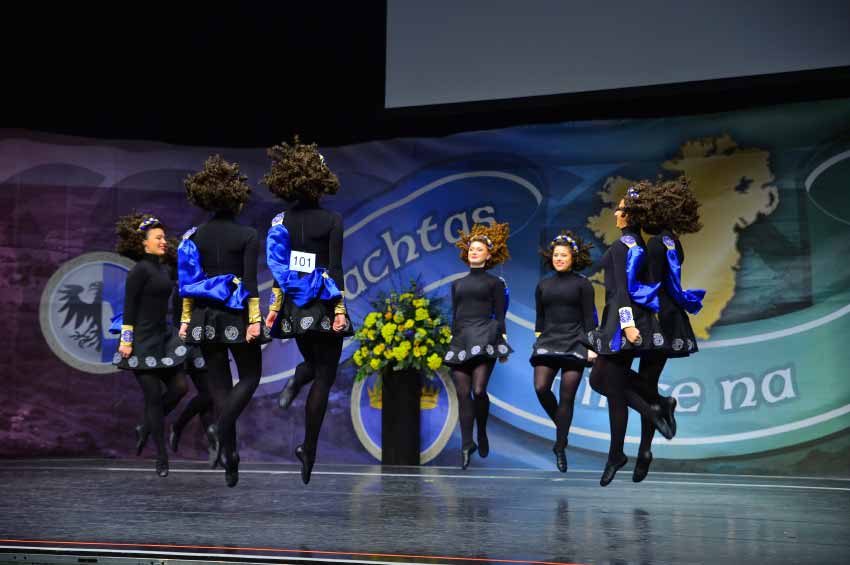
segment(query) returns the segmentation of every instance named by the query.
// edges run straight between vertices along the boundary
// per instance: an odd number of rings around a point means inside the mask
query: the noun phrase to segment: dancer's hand
[[[337,332],[341,332],[347,329],[348,323],[345,314],[336,314],[334,319],[333,326],[333,331]]]
[[[129,358],[132,353],[133,348],[132,345],[121,345],[118,350],[124,359]]]
[[[246,341],[250,343],[255,339],[260,336],[260,322],[254,322],[256,323],[249,324],[247,328],[246,335]]]
[[[265,321],[265,324],[267,328],[271,329],[275,322],[278,314],[278,312],[274,311],[269,311]]]
[[[506,356],[501,356],[503,357],[499,357],[498,359],[500,363],[505,363],[508,361],[508,357]]]
[[[635,344],[641,342],[641,336],[640,332],[636,327],[632,326],[624,329],[625,336],[629,343]]]
[[[597,353],[589,350],[588,353],[587,358],[588,362],[594,362],[597,357]]]
[[[179,337],[183,340],[187,339],[189,324],[187,323],[181,323],[179,330]]]

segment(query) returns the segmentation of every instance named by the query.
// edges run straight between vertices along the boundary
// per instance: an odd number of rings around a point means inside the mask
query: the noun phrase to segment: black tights
[[[259,384],[262,371],[261,349],[259,343],[242,343],[229,345],[216,343],[207,343],[202,345],[202,351],[206,361],[209,390],[214,402],[218,418],[217,423],[223,451],[229,459],[236,451],[236,422],[242,411],[246,408]],[[233,356],[239,375],[238,384],[233,385],[228,354],[228,349]]]
[[[307,383],[313,382],[306,403],[305,434],[303,447],[311,456],[315,456],[321,428],[327,408],[330,391],[335,381],[344,338],[340,336],[318,332],[311,332],[305,335],[296,337],[296,343],[304,360],[297,365],[293,377],[295,382],[296,392]]]
[[[175,370],[170,370],[134,371],[135,376],[143,392],[145,404],[145,428],[153,436],[159,458],[167,458],[164,434],[164,417],[175,408],[187,391],[187,385],[184,377]],[[165,393],[161,390],[164,383],[166,388]]]
[[[453,368],[453,376],[459,403],[460,422],[462,441],[462,448],[468,447],[473,443],[472,438],[473,421],[477,424],[478,438],[486,437],[486,428],[490,403],[487,391],[487,386],[494,367],[494,361],[490,361],[472,366],[467,365]]]
[[[185,427],[196,415],[200,417],[204,431],[214,422],[212,411],[213,403],[207,381],[207,373],[205,369],[204,371],[190,371],[189,375],[196,389],[196,394],[187,404],[175,422],[174,427],[178,434],[182,431]]]
[[[572,420],[575,396],[580,383],[584,366],[577,363],[571,363],[563,366],[556,366],[538,365],[534,367],[534,387],[539,401],[549,417],[556,424],[556,441],[555,445],[557,449],[564,449],[568,440],[568,435]],[[559,397],[557,401],[551,389],[555,378],[559,370],[561,371],[561,380],[559,390]]]
[[[638,386],[641,395],[652,403],[657,403],[661,400],[658,391],[658,384],[665,365],[667,360],[663,355],[653,355],[651,356],[644,356],[640,358],[639,370],[636,375],[632,370],[632,377]],[[641,436],[639,452],[643,453],[651,450],[651,444],[655,434],[656,429],[651,420],[642,415],[641,424]]]
[[[598,356],[590,375],[590,384],[594,391],[607,397],[611,440],[608,457],[610,461],[620,461],[624,456],[624,446],[628,417],[628,408],[630,407],[639,413],[643,419],[648,419],[650,405],[657,402],[657,392],[653,395],[647,394],[647,387],[634,378],[631,368],[634,356],[629,354]]]

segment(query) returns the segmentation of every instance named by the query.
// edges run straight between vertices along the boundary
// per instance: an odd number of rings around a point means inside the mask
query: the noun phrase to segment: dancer
[[[213,411],[213,403],[207,381],[207,374],[205,362],[199,346],[189,345],[186,359],[180,370],[189,376],[195,386],[196,394],[189,401],[170,428],[168,443],[174,453],[178,452],[179,444],[183,430],[194,417],[198,416],[202,424],[202,429],[206,432],[209,454],[209,462],[212,468],[216,465],[213,443],[208,433],[209,426],[215,423]],[[174,238],[169,238],[167,250],[163,262],[168,266],[173,283],[172,302],[171,301],[173,325],[179,328],[182,311],[182,300],[179,294],[179,289],[177,271],[177,251],[180,241]]]
[[[353,335],[353,328],[344,304],[344,280],[342,266],[343,238],[343,223],[340,214],[321,208],[320,201],[323,196],[335,194],[339,188],[339,179],[328,167],[315,144],[301,144],[296,136],[292,144],[283,143],[267,150],[272,163],[263,181],[274,195],[292,204],[285,213],[278,214],[273,220],[267,236],[267,263],[274,276],[272,302],[265,323],[272,337],[283,339],[294,338],[303,359],[285,386],[279,398],[280,408],[287,409],[305,384],[312,382],[306,404],[305,433],[303,442],[296,447],[295,454],[301,463],[301,479],[308,485],[316,458],[319,435],[327,407],[330,391],[335,381],[344,337]]]
[[[228,163],[218,154],[207,159],[203,170],[185,179],[188,200],[193,204],[213,214],[210,221],[186,232],[178,250],[178,273],[181,296],[183,300],[180,333],[187,343],[200,345],[208,371],[208,383],[216,405],[217,422],[208,429],[216,454],[216,459],[224,466],[226,484],[233,488],[238,482],[239,458],[236,441],[236,421],[251,399],[260,381],[262,369],[261,344],[269,340],[262,330],[257,281],[258,239],[256,229],[238,224],[235,219],[250,197],[251,190],[237,164]],[[233,356],[240,380],[233,386],[228,352]]]
[[[574,400],[585,366],[596,358],[595,352],[587,350],[586,335],[596,327],[593,287],[588,279],[576,273],[592,265],[589,251],[593,245],[586,244],[571,231],[564,231],[550,242],[548,249],[542,252],[546,266],[555,271],[554,276],[544,278],[538,283],[535,293],[536,311],[535,334],[537,339],[532,348],[531,364],[534,368],[534,385],[537,396],[542,406],[556,426],[556,439],[553,450],[559,472],[568,471],[565,450],[573,414]],[[560,370],[561,376],[558,401],[551,389],[555,378]]]
[[[461,233],[456,245],[461,249],[461,259],[470,266],[469,274],[453,282],[451,291],[452,303],[452,339],[443,362],[451,368],[459,402],[462,442],[461,457],[463,470],[468,467],[472,455],[477,451],[483,459],[489,454],[489,443],[486,430],[490,402],[487,387],[496,359],[504,362],[512,351],[507,342],[505,319],[508,304],[507,287],[504,280],[486,272],[509,259],[507,241],[510,227],[507,223],[488,226],[476,224],[469,233]],[[477,425],[477,445],[472,439],[473,420]]]
[[[664,341],[661,348],[640,358],[638,383],[644,388],[643,396],[665,408],[672,434],[677,433],[674,415],[677,400],[658,395],[658,382],[668,358],[685,357],[697,352],[697,343],[688,317],[701,311],[705,290],[700,289],[684,290],[681,285],[681,272],[684,259],[684,251],[679,239],[680,235],[698,232],[702,227],[699,218],[699,204],[689,187],[688,180],[683,176],[670,180],[658,180],[641,193],[642,198],[647,202],[649,213],[645,220],[645,231],[653,235],[647,243],[647,251],[649,268],[647,282],[651,284],[659,284],[659,320]],[[645,416],[641,423],[641,439],[633,475],[633,482],[640,482],[647,476],[652,459],[651,446],[656,428]]]
[[[631,365],[635,357],[653,352],[663,345],[663,336],[655,314],[658,310],[658,284],[650,285],[642,283],[648,278],[645,257],[645,246],[639,225],[649,212],[649,206],[640,195],[650,183],[643,181],[629,188],[614,213],[617,227],[622,230],[622,237],[607,250],[599,264],[604,270],[605,297],[606,301],[599,329],[589,334],[589,340],[598,355],[590,376],[591,388],[608,399],[611,440],[607,462],[600,481],[601,486],[607,486],[617,473],[628,461],[623,449],[626,431],[629,406],[647,418],[669,440],[673,435],[662,407],[643,398],[639,386],[632,377]]]
[[[118,237],[117,252],[137,262],[127,275],[123,311],[116,319],[120,319],[120,344],[112,362],[120,368],[132,370],[144,394],[145,404],[145,423],[136,427],[136,453],[141,454],[149,435],[153,435],[157,450],[156,471],[160,477],[166,477],[169,471],[164,432],[164,416],[174,408],[186,392],[186,381],[176,368],[185,360],[187,348],[167,324],[168,301],[173,289],[168,269],[162,262],[168,245],[163,225],[158,219],[148,214],[130,214],[119,219],[115,227]],[[161,389],[163,382],[167,388],[164,396]]]

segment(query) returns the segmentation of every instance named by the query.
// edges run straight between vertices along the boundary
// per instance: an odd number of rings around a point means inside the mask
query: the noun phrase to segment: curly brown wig
[[[546,249],[541,249],[539,254],[543,257],[544,265],[550,269],[555,270],[552,262],[552,258],[555,247],[560,246],[567,247],[572,257],[572,265],[570,270],[575,272],[583,270],[591,266],[592,262],[590,251],[594,246],[589,243],[585,243],[581,237],[569,230],[562,230],[559,235],[551,241]],[[565,239],[572,238],[572,242]]]
[[[203,170],[188,176],[184,181],[189,202],[205,210],[212,212],[225,212],[238,213],[251,196],[251,188],[247,182],[247,176],[240,174],[239,164],[226,162],[220,155],[213,155],[206,160]]]
[[[149,229],[158,228],[164,229],[163,224],[150,214],[134,212],[118,218],[115,227],[115,232],[117,236],[116,252],[132,260],[137,261],[141,259],[144,255],[144,243]],[[142,224],[146,224],[143,228]]]
[[[303,144],[296,135],[291,145],[285,142],[267,149],[267,154],[271,160],[271,167],[262,180],[273,194],[287,201],[298,200],[316,202],[325,194],[336,195],[340,185],[338,177],[328,168],[316,144]]]
[[[490,253],[490,257],[486,262],[484,268],[489,269],[505,262],[510,258],[507,243],[510,229],[508,223],[497,223],[491,226],[487,226],[482,224],[475,224],[472,228],[469,233],[459,230],[458,234],[460,238],[455,244],[461,251],[460,256],[461,260],[468,264],[468,257],[469,245],[475,241],[482,241],[489,249]]]
[[[650,204],[650,211],[645,220],[644,227],[648,233],[658,233],[664,229],[669,229],[676,234],[697,233],[702,227],[699,215],[700,204],[689,187],[689,179],[682,175],[673,179],[665,179],[661,177],[647,189],[645,199]]]
[[[628,216],[628,224],[633,227],[641,227],[645,225],[649,218],[653,204],[648,199],[646,195],[647,191],[652,187],[652,183],[648,180],[640,180],[629,187],[623,198],[624,205],[620,210]]]

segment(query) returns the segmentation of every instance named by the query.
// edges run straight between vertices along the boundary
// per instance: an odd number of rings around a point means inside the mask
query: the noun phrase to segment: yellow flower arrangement
[[[411,369],[425,372],[426,376],[433,377],[432,373],[440,369],[451,335],[450,329],[441,322],[445,318],[441,307],[444,299],[426,297],[420,285],[415,282],[403,292],[394,292],[380,297],[372,303],[374,310],[366,315],[355,336],[360,341],[360,346],[353,355],[354,364],[358,367],[356,379],[360,380],[372,373],[379,372],[383,375],[396,371]]]

